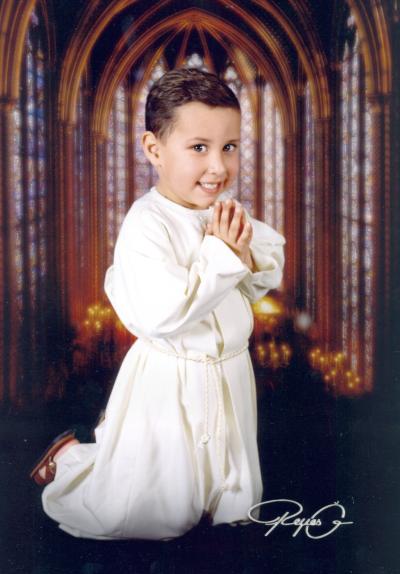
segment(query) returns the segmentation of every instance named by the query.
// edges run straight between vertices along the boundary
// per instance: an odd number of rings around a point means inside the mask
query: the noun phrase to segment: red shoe
[[[56,471],[56,462],[52,459],[57,453],[66,443],[75,438],[75,430],[67,430],[55,438],[50,444],[35,465],[30,474],[30,476],[38,485],[43,486],[53,481]],[[45,469],[45,473],[44,477],[40,476],[39,471],[44,467]]]

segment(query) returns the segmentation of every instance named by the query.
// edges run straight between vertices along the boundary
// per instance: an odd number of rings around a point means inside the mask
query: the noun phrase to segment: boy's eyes
[[[237,145],[232,143],[231,143],[224,145],[224,151],[234,151],[237,147]]]
[[[196,144],[192,146],[192,149],[198,152],[203,152],[207,150],[207,148],[206,144]],[[232,143],[228,143],[230,144],[226,144],[223,148],[223,151],[234,151],[237,147],[237,145]]]
[[[207,146],[204,144],[196,144],[192,146],[192,150],[193,149],[198,152],[200,152],[205,151]]]

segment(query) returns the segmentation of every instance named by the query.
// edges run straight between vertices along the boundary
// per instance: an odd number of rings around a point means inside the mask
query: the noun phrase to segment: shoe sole
[[[37,484],[41,485],[47,482],[37,472],[46,464],[46,460],[51,456],[53,456],[68,442],[72,439],[75,439],[75,432],[69,429],[56,437],[50,444],[35,464],[29,475],[30,478],[34,480]]]

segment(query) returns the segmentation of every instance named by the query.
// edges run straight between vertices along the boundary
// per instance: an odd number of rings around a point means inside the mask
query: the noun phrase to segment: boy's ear
[[[141,140],[143,150],[147,158],[152,164],[155,167],[159,167],[160,163],[159,144],[157,139],[153,132],[147,131],[143,133]]]

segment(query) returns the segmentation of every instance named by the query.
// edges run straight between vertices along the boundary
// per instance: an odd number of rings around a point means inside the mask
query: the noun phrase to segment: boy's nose
[[[224,160],[221,154],[213,154],[210,158],[209,166],[207,171],[211,174],[214,174],[220,177],[226,174],[226,168]]]

